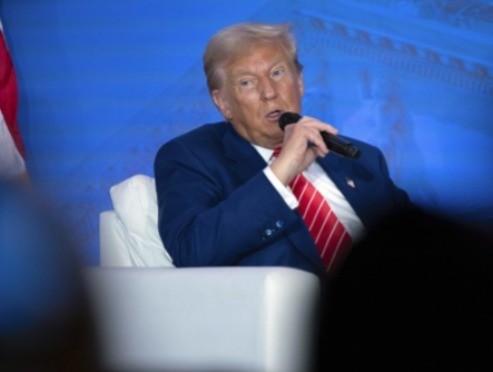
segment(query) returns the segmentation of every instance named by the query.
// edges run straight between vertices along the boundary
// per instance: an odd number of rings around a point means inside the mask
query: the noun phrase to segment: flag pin
[[[347,185],[351,187],[352,188],[356,188],[356,186],[353,180],[352,180],[347,177],[345,177],[345,178]]]

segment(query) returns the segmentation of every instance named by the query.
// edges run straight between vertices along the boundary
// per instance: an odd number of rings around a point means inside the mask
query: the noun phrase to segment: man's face
[[[221,88],[212,92],[213,100],[225,118],[231,122],[238,133],[249,142],[268,148],[275,148],[281,146],[283,141],[283,133],[279,127],[278,120],[282,113],[288,111],[300,113],[301,109],[301,98],[303,94],[303,87],[302,76],[296,69],[285,50],[281,46],[266,44],[251,49],[225,66],[223,83]]]

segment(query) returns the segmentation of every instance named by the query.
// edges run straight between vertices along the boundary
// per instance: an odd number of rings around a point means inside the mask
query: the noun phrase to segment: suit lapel
[[[234,172],[242,182],[245,182],[259,172],[266,166],[265,162],[252,145],[240,136],[234,129],[231,124],[229,124],[223,137],[223,144],[226,156],[233,161],[233,170]]]

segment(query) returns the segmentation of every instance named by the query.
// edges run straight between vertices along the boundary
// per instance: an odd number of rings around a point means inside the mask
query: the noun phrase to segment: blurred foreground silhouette
[[[51,216],[35,197],[18,188],[3,184],[0,187],[0,371],[32,370],[41,371],[45,370],[76,371],[98,370],[97,346],[90,308],[86,295],[80,266],[73,245],[59,222]]]
[[[324,297],[319,355],[319,371],[354,371],[367,370],[392,371],[493,371],[493,326],[493,247],[491,237],[444,218],[413,210],[389,218],[383,222],[353,249],[338,277],[327,286],[328,295]]]

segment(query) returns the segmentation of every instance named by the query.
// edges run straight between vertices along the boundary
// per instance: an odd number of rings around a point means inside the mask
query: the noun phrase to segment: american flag
[[[0,179],[11,178],[26,173],[25,159],[25,152],[17,121],[18,97],[18,91],[14,68],[4,37],[2,24],[0,20]]]

